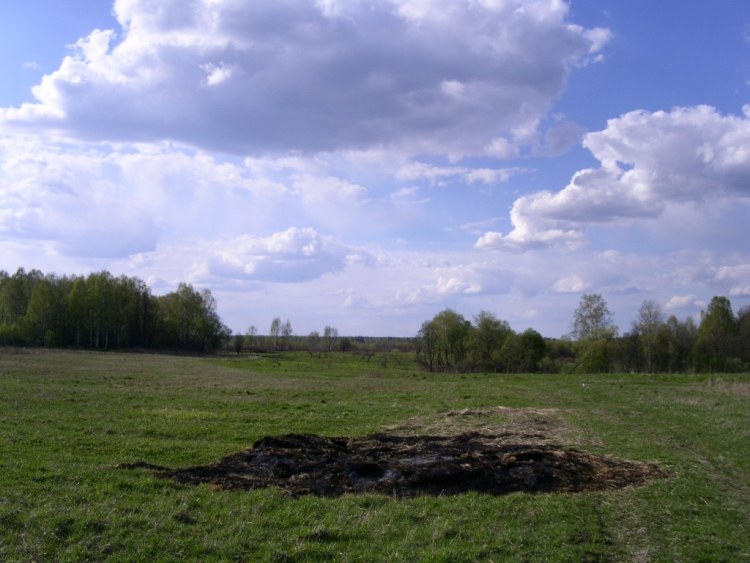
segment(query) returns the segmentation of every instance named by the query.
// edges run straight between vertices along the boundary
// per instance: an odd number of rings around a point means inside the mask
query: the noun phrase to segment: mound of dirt
[[[121,465],[122,468],[143,468],[185,484],[210,484],[220,489],[243,490],[275,486],[285,490],[295,496],[309,494],[330,497],[350,493],[376,493],[399,497],[422,495],[453,495],[470,491],[498,495],[521,491],[534,493],[555,491],[572,492],[612,489],[641,484],[666,475],[657,466],[592,455],[575,449],[536,444],[529,445],[501,443],[491,436],[472,432],[449,436],[401,436],[380,434],[359,438],[334,438],[311,435],[292,434],[261,439],[251,448],[226,457],[211,465],[172,469],[142,462]]]

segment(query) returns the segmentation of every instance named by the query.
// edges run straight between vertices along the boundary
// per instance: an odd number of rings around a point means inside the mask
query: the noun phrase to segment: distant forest
[[[643,301],[629,331],[620,336],[604,298],[599,294],[584,294],[573,316],[571,336],[559,339],[545,339],[532,328],[516,334],[506,322],[485,311],[474,317],[473,323],[454,311],[447,308],[422,325],[417,339],[417,358],[429,371],[482,371],[516,373],[541,372],[620,373],[750,372],[750,307],[744,307],[735,317],[729,298],[718,296],[713,298],[697,324],[690,316],[682,321],[673,316],[665,317],[659,305],[652,301]]]
[[[545,338],[531,327],[520,334],[512,330],[507,322],[484,310],[471,320],[448,308],[423,323],[415,338],[382,338],[340,337],[336,328],[327,325],[321,334],[315,331],[306,336],[294,336],[290,322],[274,318],[268,336],[260,335],[253,325],[246,335],[232,335],[217,314],[215,300],[209,290],[198,290],[182,282],[174,292],[155,297],[145,283],[136,277],[115,277],[105,271],[83,276],[46,275],[37,270],[20,269],[12,275],[0,270],[0,346],[26,346],[113,350],[134,349],[195,352],[209,352],[223,349],[230,352],[299,351],[322,354],[335,351],[350,352],[367,359],[394,351],[415,353],[419,363],[429,371],[458,372],[478,371],[508,373],[549,372],[619,373],[750,372],[750,306],[734,314],[728,297],[714,296],[697,323],[690,317],[680,320],[673,316],[665,317],[658,303],[644,301],[627,332],[621,335],[601,294],[584,294],[572,318],[571,336],[557,339]]]
[[[154,349],[201,352],[216,350],[229,338],[229,330],[222,322],[217,314],[215,301],[209,290],[198,291],[188,284],[180,284],[177,290],[163,296],[154,296],[143,281],[134,277],[115,277],[105,271],[84,276],[67,276],[45,275],[39,271],[19,269],[13,276],[0,270],[0,345],[77,348],[102,350],[119,349]]]

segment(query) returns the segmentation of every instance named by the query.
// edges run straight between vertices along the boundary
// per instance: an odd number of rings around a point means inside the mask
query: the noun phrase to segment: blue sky
[[[234,0],[28,0],[0,3],[0,269],[37,268],[45,272],[80,274],[101,270],[141,277],[158,293],[170,292],[180,280],[213,290],[223,320],[238,332],[254,324],[262,334],[275,316],[290,320],[297,335],[331,325],[350,335],[414,335],[422,322],[448,306],[470,318],[485,309],[520,331],[532,326],[548,337],[566,334],[582,292],[603,294],[622,330],[627,331],[643,300],[657,301],[668,315],[697,317],[713,295],[727,295],[736,309],[750,304],[750,243],[746,234],[750,208],[750,5],[743,1],[422,0],[302,0],[238,2]]]

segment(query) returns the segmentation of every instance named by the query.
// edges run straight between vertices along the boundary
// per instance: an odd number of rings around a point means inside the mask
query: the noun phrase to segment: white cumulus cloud
[[[244,235],[214,245],[220,249],[216,258],[211,259],[209,269],[211,273],[223,278],[234,278],[268,282],[295,282],[308,281],[319,277],[326,273],[342,271],[349,262],[352,254],[347,248],[328,237],[320,235],[315,229],[292,227],[284,231],[275,233],[267,237]],[[360,259],[354,255],[351,260]]]
[[[584,145],[600,162],[600,168],[578,171],[567,186],[558,192],[543,191],[520,197],[515,201],[510,215],[514,229],[507,234],[488,232],[478,239],[476,247],[502,250],[522,250],[547,245],[576,243],[584,239],[584,231],[591,226],[653,219],[661,216],[667,207],[686,203],[697,204],[727,199],[750,200],[750,110],[746,106],[744,115],[722,115],[712,107],[697,106],[657,112],[635,111],[609,121],[606,129],[585,135]]]

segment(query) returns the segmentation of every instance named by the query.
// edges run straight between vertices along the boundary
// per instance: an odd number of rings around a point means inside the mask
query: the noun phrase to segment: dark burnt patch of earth
[[[470,432],[449,436],[402,436],[379,434],[357,438],[324,437],[316,435],[294,434],[263,438],[248,449],[226,457],[213,464],[175,469],[140,462],[118,466],[127,469],[143,468],[185,484],[207,484],[223,490],[245,490],[276,486],[295,496],[309,494],[332,497],[348,493],[375,493],[398,497],[411,497],[421,495],[454,495],[472,491],[495,495],[522,492],[534,493],[595,491],[641,485],[667,474],[655,465],[594,455],[575,449],[552,445],[503,443],[491,436]]]

